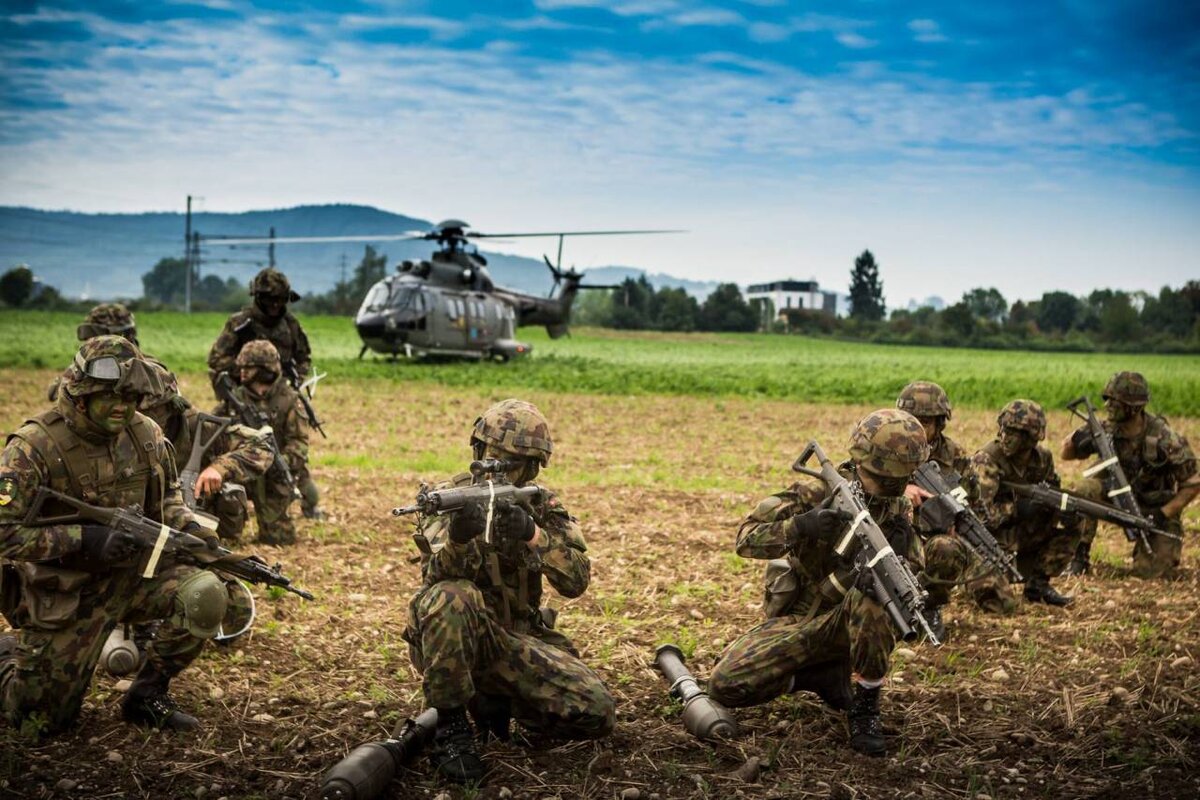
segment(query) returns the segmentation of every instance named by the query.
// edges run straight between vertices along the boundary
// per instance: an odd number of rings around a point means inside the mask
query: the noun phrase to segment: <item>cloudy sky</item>
[[[637,227],[687,227],[685,236],[570,241],[564,259],[580,265],[631,264],[693,278],[750,281],[815,277],[830,288],[844,288],[854,256],[869,247],[879,259],[889,305],[935,293],[952,300],[972,286],[996,285],[1010,300],[1057,288],[1082,293],[1098,285],[1151,290],[1200,275],[1200,3],[1059,1],[997,3],[572,0],[481,2],[177,0],[173,2],[6,2],[0,30],[0,204],[92,211],[181,210],[187,193],[203,196],[206,210],[231,211],[328,202],[357,202],[430,219],[462,217],[483,231]],[[511,250],[537,256],[535,245]]]

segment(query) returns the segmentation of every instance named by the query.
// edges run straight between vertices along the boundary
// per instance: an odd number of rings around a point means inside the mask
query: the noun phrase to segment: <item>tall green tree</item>
[[[363,258],[355,268],[351,283],[352,295],[351,302],[355,305],[359,304],[373,285],[386,276],[387,270],[386,264],[387,260],[386,254],[376,252],[372,246],[366,245]]]
[[[851,275],[850,287],[851,317],[861,320],[874,321],[883,319],[885,315],[885,306],[882,283],[880,279],[878,266],[872,253],[865,249],[855,260]]]
[[[725,283],[718,286],[706,299],[700,310],[700,329],[710,331],[727,331],[754,332],[758,326],[758,316],[744,299],[736,283]]]
[[[1003,323],[1008,315],[1008,303],[1001,293],[994,288],[976,288],[971,290],[963,295],[962,301],[976,318],[982,319],[997,323]]]
[[[7,271],[0,278],[0,299],[10,307],[18,308],[24,305],[32,293],[34,284],[34,277],[32,271],[27,266],[18,266]]]
[[[645,276],[641,274],[636,278],[626,278],[612,294],[612,303],[611,324],[613,328],[640,330],[652,327],[651,316],[654,294],[654,289]]]
[[[1036,319],[1038,328],[1044,332],[1055,332],[1064,333],[1072,328],[1079,314],[1081,304],[1078,298],[1068,293],[1060,291],[1044,293],[1039,304]]]
[[[185,293],[186,265],[184,260],[179,258],[161,258],[151,271],[142,275],[144,297],[148,300],[168,305],[183,303]]]
[[[659,330],[687,332],[695,330],[698,324],[700,309],[698,302],[682,288],[661,287],[656,294],[657,317],[656,326]]]

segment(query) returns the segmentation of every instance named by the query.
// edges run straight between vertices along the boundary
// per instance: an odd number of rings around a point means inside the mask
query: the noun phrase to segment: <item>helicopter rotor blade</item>
[[[207,235],[199,235],[200,241],[205,244],[226,246],[247,245],[291,244],[371,242],[411,240],[427,239],[429,235],[422,233],[407,232],[398,234],[339,236],[275,237],[250,237]]]
[[[687,233],[689,231],[682,229],[649,229],[645,230],[616,230],[594,231],[566,231],[511,233],[484,233],[472,231],[463,234],[471,238],[517,238],[540,237],[569,236],[625,235],[641,235]]]
[[[580,283],[575,287],[579,289],[598,290],[613,290],[623,288],[618,284],[586,284]]]

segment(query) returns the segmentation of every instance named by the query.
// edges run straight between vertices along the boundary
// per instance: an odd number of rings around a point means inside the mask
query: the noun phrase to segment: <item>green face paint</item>
[[[110,392],[100,392],[89,395],[87,399],[87,416],[96,426],[109,433],[116,434],[130,423],[136,410],[137,396],[123,396]]]

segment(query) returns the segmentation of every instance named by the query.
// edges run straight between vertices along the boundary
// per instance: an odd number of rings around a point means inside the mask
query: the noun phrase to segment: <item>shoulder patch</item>
[[[6,475],[0,478],[0,506],[6,506],[11,503],[16,493],[16,483],[13,477]]]

